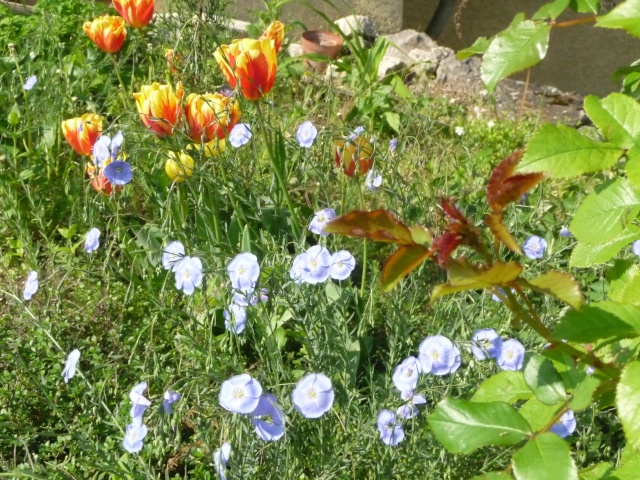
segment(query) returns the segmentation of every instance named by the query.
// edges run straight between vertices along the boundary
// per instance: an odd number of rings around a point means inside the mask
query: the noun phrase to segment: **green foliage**
[[[552,433],[543,433],[529,441],[513,455],[513,471],[517,480],[539,480],[551,478],[561,478],[569,480],[578,480],[578,471],[567,443]]]

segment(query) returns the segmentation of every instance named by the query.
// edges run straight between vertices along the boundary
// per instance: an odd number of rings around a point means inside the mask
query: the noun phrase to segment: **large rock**
[[[418,49],[427,51],[439,47],[436,42],[425,34],[414,30],[409,29],[396,33],[397,34],[384,35],[383,38],[387,39],[391,44],[387,51],[387,55],[396,57],[407,61],[411,61],[409,54],[412,50]]]
[[[345,36],[350,38],[356,35],[364,37],[368,39],[374,39],[378,35],[376,26],[373,20],[369,17],[361,15],[352,15],[347,17],[341,18],[334,22],[336,26],[340,29]]]
[[[379,67],[377,76],[379,80],[381,80],[388,75],[401,71],[407,67],[407,63],[403,60],[398,58],[389,56],[385,56],[381,61]]]

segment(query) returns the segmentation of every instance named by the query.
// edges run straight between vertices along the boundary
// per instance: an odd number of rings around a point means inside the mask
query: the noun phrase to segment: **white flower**
[[[248,252],[238,254],[228,265],[227,268],[233,289],[241,290],[248,294],[252,293],[254,286],[258,279],[260,274],[260,267],[256,256]]]
[[[173,241],[166,246],[163,252],[162,259],[162,263],[165,270],[170,270],[174,271],[178,263],[184,258],[185,254],[185,249],[183,245],[180,241]]]
[[[33,76],[28,77],[24,85],[23,86],[24,90],[29,91],[34,87],[37,82],[37,78],[36,75],[31,75]]]
[[[176,288],[183,291],[186,295],[190,295],[194,293],[196,287],[200,286],[203,279],[202,268],[202,264],[199,258],[186,256],[175,266],[174,273],[175,271]]]
[[[262,388],[259,382],[247,374],[242,374],[230,378],[222,383],[219,395],[219,403],[225,409],[234,413],[244,414],[248,414],[255,410],[258,405],[262,392]]]
[[[461,126],[456,126],[455,129],[455,134],[458,136],[463,136],[465,133],[465,128]]]
[[[311,121],[305,121],[298,127],[297,134],[297,139],[300,145],[305,148],[310,148],[313,144],[314,141],[317,135],[317,129]]]
[[[33,270],[29,272],[28,277],[24,286],[23,295],[24,300],[30,300],[35,293],[37,292],[38,288],[38,273]]]
[[[383,179],[381,173],[377,170],[370,170],[367,175],[365,179],[365,184],[366,188],[372,192],[375,192],[381,185]]]
[[[301,253],[295,257],[292,266],[290,270],[290,278],[297,284],[303,283],[303,279],[302,274],[303,276],[304,267],[306,263],[306,253]]]
[[[246,323],[246,311],[245,307],[235,303],[230,305],[223,311],[223,315],[225,319],[225,326],[228,331],[238,334],[242,333],[245,327]]]
[[[75,375],[77,364],[79,360],[81,354],[78,349],[73,349],[69,354],[66,361],[64,371],[63,369],[62,375],[64,378],[64,382],[67,383]]]
[[[233,147],[238,148],[248,143],[252,136],[250,125],[245,123],[237,123],[229,134],[228,138],[229,142]]]
[[[84,247],[87,252],[90,253],[98,249],[99,245],[99,239],[101,234],[100,230],[96,228],[92,228],[85,236],[85,243]]]

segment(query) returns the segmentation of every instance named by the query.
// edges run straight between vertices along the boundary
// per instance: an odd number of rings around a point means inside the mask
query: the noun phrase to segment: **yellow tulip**
[[[83,29],[86,35],[102,50],[108,53],[117,53],[122,47],[126,37],[126,33],[125,22],[123,18],[116,16],[101,16],[90,22],[83,23]]]
[[[92,154],[93,145],[101,134],[102,126],[102,116],[95,114],[87,113],[80,117],[64,120],[62,123],[62,132],[68,142],[78,154],[88,156]]]
[[[211,94],[207,93],[203,95],[192,93],[187,98],[185,102],[185,115],[187,123],[189,127],[189,136],[196,142],[200,142],[203,138],[205,142],[209,142],[215,138],[219,139],[224,138],[239,121],[241,114],[238,102],[234,98],[228,97],[220,93]]]
[[[193,174],[195,162],[191,156],[182,152],[179,153],[171,152],[165,164],[165,171],[170,180],[180,183]]]
[[[220,139],[215,138],[209,142],[204,144],[204,153],[207,158],[218,157],[221,152],[226,148],[226,141],[224,138]],[[200,151],[202,147],[200,144],[193,144],[193,146],[196,150]]]
[[[133,94],[140,117],[143,123],[159,137],[164,137],[168,135],[172,135],[175,129],[179,126],[182,112],[181,103],[184,93],[182,82],[177,82],[175,94],[171,85],[162,85],[155,82],[151,85],[146,85],[142,86],[141,91]]]

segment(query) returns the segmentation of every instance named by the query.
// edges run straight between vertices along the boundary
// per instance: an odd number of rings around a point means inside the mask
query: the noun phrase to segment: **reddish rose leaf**
[[[382,290],[385,292],[392,290],[398,282],[410,272],[433,254],[430,250],[421,245],[415,244],[411,245],[404,245],[398,248],[387,260],[382,270],[381,281]]]
[[[370,239],[375,241],[407,245],[413,243],[412,234],[408,227],[395,218],[395,216],[389,211],[380,209],[370,212],[356,210],[335,219],[327,224],[324,228],[325,232],[340,234],[350,236]]]
[[[452,232],[448,232],[435,239],[432,245],[432,249],[438,252],[438,264],[443,268],[449,260],[451,255],[462,242],[462,238],[459,234]]]
[[[485,216],[485,223],[490,229],[497,241],[501,242],[508,248],[515,253],[522,254],[520,246],[517,242],[511,235],[503,224],[502,221],[502,217],[500,213],[496,213]]]
[[[487,197],[491,207],[494,212],[501,212],[505,206],[519,199],[522,195],[530,190],[538,184],[543,178],[543,174],[539,173],[513,175],[516,166],[522,155],[522,150],[518,150],[508,157],[503,160],[492,172],[487,188]]]
[[[445,213],[451,220],[463,223],[464,224],[468,224],[466,217],[458,210],[456,206],[447,199],[441,196],[440,203],[441,207]]]
[[[503,183],[502,188],[498,193],[496,200],[502,209],[503,208],[510,203],[519,200],[523,194],[527,192],[537,185],[545,176],[541,173],[533,173],[529,174],[521,174],[510,177]]]
[[[507,179],[513,175],[515,168],[523,153],[523,150],[518,150],[506,158],[492,171],[487,187],[487,197],[491,208],[495,211],[501,210],[501,206],[497,199],[503,184]]]

